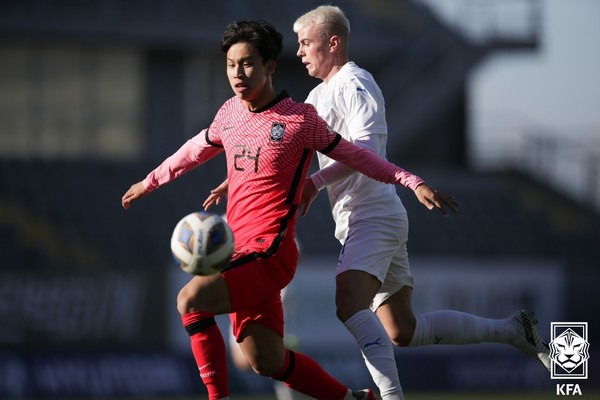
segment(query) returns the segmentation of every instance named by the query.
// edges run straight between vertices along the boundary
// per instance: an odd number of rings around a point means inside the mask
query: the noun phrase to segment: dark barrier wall
[[[83,274],[33,273],[14,271],[3,271],[0,275],[0,318],[3,322],[0,331],[0,348],[28,350],[39,348],[50,349],[88,349],[125,347],[129,349],[163,345],[165,327],[165,292],[161,277],[156,274],[148,275],[132,272],[112,272]]]

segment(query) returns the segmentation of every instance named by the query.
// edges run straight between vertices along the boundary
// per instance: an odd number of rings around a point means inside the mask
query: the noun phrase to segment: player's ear
[[[332,35],[329,39],[329,48],[330,52],[338,51],[341,47],[341,40],[339,36],[337,35]]]
[[[276,61],[274,60],[268,60],[265,65],[265,68],[267,75],[271,76],[274,74],[276,67]]]

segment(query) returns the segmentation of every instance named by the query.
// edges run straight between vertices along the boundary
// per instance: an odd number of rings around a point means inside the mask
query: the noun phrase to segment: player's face
[[[249,109],[259,108],[270,101],[272,88],[270,83],[270,79],[274,69],[274,61],[268,61],[264,64],[262,58],[259,53],[253,45],[249,43],[236,43],[230,47],[226,55],[227,75],[231,86],[236,96],[244,102]]]
[[[322,38],[319,33],[319,25],[312,23],[307,25],[298,31],[298,39],[299,47],[296,55],[301,58],[302,62],[305,66],[309,75],[313,77],[327,81],[329,77],[333,75],[333,70],[335,53],[331,51],[329,40]]]

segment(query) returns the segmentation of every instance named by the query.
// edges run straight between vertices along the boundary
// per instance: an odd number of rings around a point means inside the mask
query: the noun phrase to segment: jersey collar
[[[287,91],[283,90],[277,97],[270,102],[264,106],[258,109],[249,112],[255,113],[259,113],[264,111],[272,107],[284,99],[290,97]]]

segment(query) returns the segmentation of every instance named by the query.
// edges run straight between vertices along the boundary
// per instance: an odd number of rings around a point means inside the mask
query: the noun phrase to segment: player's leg
[[[412,294],[413,278],[411,274],[406,243],[407,245],[407,235],[395,252],[380,290],[375,296],[372,307],[376,312],[393,342],[399,346],[416,346],[432,344],[456,344],[479,343],[485,341],[500,342],[507,341],[514,337],[515,329],[514,323],[508,320],[496,320],[482,318],[462,312],[452,311],[437,311],[414,316],[412,308]]]
[[[412,288],[408,286],[403,287],[385,299],[377,309],[377,314],[395,345],[400,346],[418,346],[434,344],[452,344],[456,345],[489,342],[503,343],[512,345],[525,353],[537,357],[547,369],[549,365],[547,346],[543,342],[535,326],[536,320],[529,311],[520,311],[505,319],[496,319],[484,318],[464,312],[449,310],[435,311],[414,316],[411,302]],[[385,280],[382,291],[394,292],[388,287],[388,280]],[[389,274],[393,276],[392,267]],[[375,298],[379,299],[380,293]]]
[[[294,351],[298,351],[298,338],[290,329],[290,317],[294,317],[295,310],[294,303],[294,297],[291,293],[287,285],[281,292],[281,296],[285,318],[287,319],[284,328],[284,346],[288,349]],[[298,400],[298,392],[287,386],[284,382],[276,380],[272,380],[276,400]],[[301,247],[297,239],[296,242],[298,248],[299,256],[301,255]]]
[[[233,329],[229,329],[229,338],[228,349],[233,363],[238,370],[245,371],[252,370],[252,367],[248,360],[244,354],[241,347],[233,333]],[[284,382],[272,380],[276,400],[293,400],[296,398],[295,391],[286,386]],[[286,288],[284,288],[281,293],[282,300],[284,307],[284,315],[289,315],[286,306]],[[286,326],[286,331],[284,339],[284,345],[289,348],[288,342],[287,323]]]
[[[378,291],[399,241],[398,228],[402,221],[387,222],[383,221],[361,221],[351,225],[338,262],[336,281],[336,300],[337,316],[354,337],[361,351],[366,365],[384,400],[404,399],[394,356],[393,345],[381,322],[370,308],[374,295]]]
[[[549,366],[548,348],[537,331],[536,325],[537,321],[531,312],[526,310],[518,311],[507,318],[499,319],[486,318],[463,312],[451,310],[442,310],[416,315],[416,324],[412,340],[410,341],[409,346],[418,346],[432,344],[472,344],[490,342],[508,344],[527,354],[536,357],[548,370]]]
[[[227,364],[225,344],[221,333],[214,319],[214,315],[229,312],[231,306],[226,283],[221,275],[195,276],[188,284],[183,287],[178,296],[177,301],[178,310],[182,316],[183,324],[190,337],[192,352],[196,361],[200,376],[208,391],[210,400],[227,399],[229,394]]]
[[[247,266],[234,268],[223,273],[229,288],[233,313],[230,314],[233,332],[238,341],[242,341],[242,350],[255,371],[261,374],[284,382],[293,389],[318,399],[329,400],[346,400],[346,396],[352,397],[352,393],[343,385],[328,374],[313,360],[300,353],[295,353],[285,349],[283,342],[283,308],[279,291],[291,281],[295,268],[298,254],[295,242],[286,237],[278,251],[274,256],[249,262]],[[248,304],[248,299],[261,299],[256,304]]]
[[[285,240],[281,247],[286,250],[266,259],[256,259],[247,252],[236,252],[232,258],[232,266],[235,262],[235,267],[214,276],[196,276],[179,292],[177,306],[182,317],[185,328],[191,339],[192,350],[198,366],[201,377],[208,390],[210,400],[227,398],[228,394],[227,365],[226,350],[223,338],[214,319],[215,314],[221,314],[254,307],[265,300],[279,295],[279,291],[289,283],[295,271],[297,252],[294,240]],[[287,241],[293,244],[286,246]],[[244,263],[239,260],[249,260]]]
[[[405,287],[387,300],[377,309],[377,314],[396,346],[419,346],[435,344],[449,344],[458,345],[491,342],[509,344],[527,354],[536,357],[548,370],[549,366],[548,348],[535,328],[536,320],[532,313],[526,310],[519,311],[504,319],[490,319],[463,312],[451,310],[442,310],[421,314],[414,317],[410,301],[411,288]]]
[[[232,360],[233,364],[238,370],[243,371],[250,371],[251,367],[240,346],[240,345],[237,341],[230,328],[229,334],[229,338],[228,343],[229,354]]]
[[[250,310],[241,310],[231,315],[234,332],[240,342],[240,346],[249,363],[257,373],[283,382],[291,388],[313,398],[325,400],[338,400],[355,399],[347,388],[326,372],[312,359],[300,353],[285,348],[283,340],[283,314],[280,298],[274,298]]]
[[[419,346],[431,344],[454,344],[458,345],[488,342],[511,343],[512,339],[516,336],[516,327],[514,323],[508,319],[489,319],[458,311],[450,310],[441,310],[422,314],[416,316],[416,323],[413,336],[409,343],[403,345],[415,346]]]
[[[515,329],[513,324],[506,320],[497,320],[481,318],[470,314],[451,310],[435,311],[414,316],[411,303],[412,288],[405,286],[383,302],[377,309],[377,314],[395,345],[400,346],[418,346],[434,344],[466,344],[479,343],[487,341],[496,342],[501,342],[514,336]]]
[[[377,307],[376,312],[386,331],[395,346],[408,346],[413,336],[416,322],[411,303],[412,291],[412,286],[403,286],[401,289],[383,301],[383,303]]]

